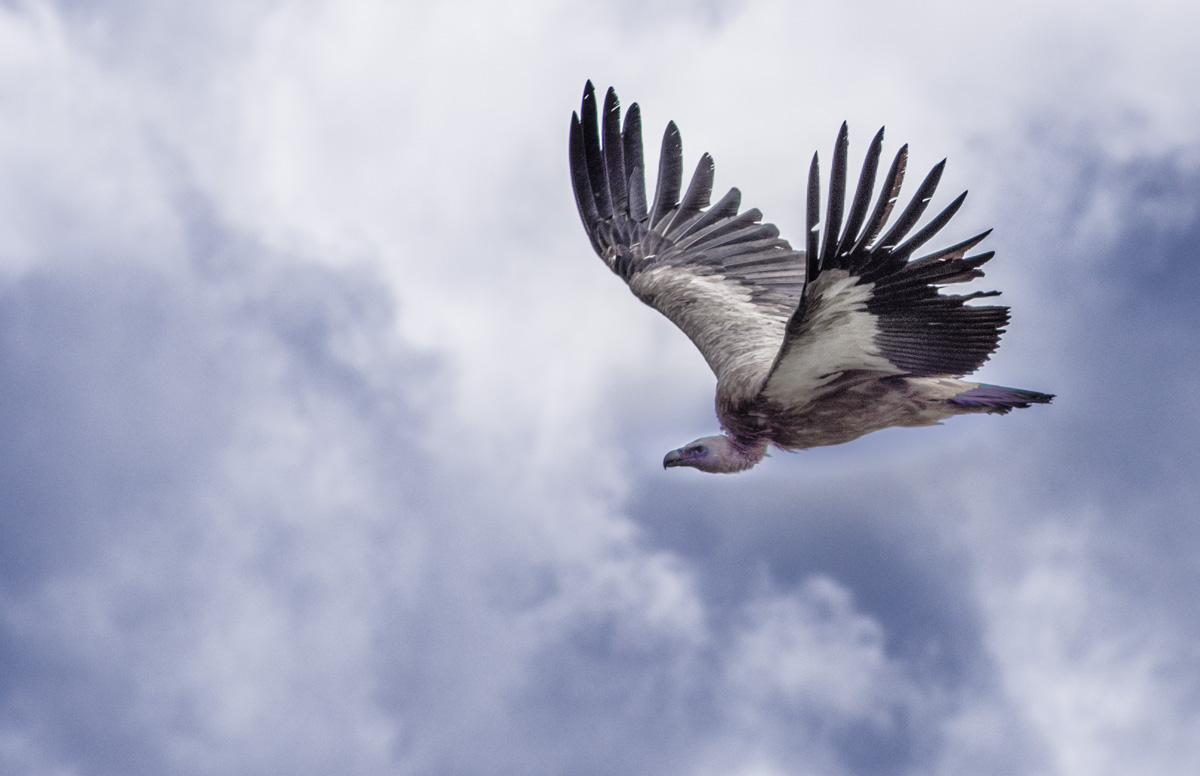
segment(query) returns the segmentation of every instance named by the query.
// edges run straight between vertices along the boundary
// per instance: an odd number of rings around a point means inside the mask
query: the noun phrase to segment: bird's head
[[[746,446],[738,444],[724,435],[717,435],[698,439],[679,449],[669,452],[665,457],[663,463],[664,468],[688,466],[710,473],[732,473],[742,471],[752,467],[765,456],[767,445],[765,441],[758,445]]]

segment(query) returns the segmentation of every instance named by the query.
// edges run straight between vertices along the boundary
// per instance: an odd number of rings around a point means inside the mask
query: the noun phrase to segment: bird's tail
[[[976,387],[959,394],[948,400],[949,403],[983,412],[1004,414],[1015,408],[1026,408],[1035,403],[1042,404],[1050,403],[1055,395],[987,384],[981,384]]]

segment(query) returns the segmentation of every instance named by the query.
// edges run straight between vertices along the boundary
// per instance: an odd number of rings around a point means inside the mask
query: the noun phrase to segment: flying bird
[[[631,104],[623,119],[615,90],[608,90],[599,120],[594,86],[586,83],[580,112],[572,116],[569,140],[570,169],[577,207],[593,248],[639,299],[667,317],[693,341],[717,377],[716,412],[724,434],[702,438],[666,454],[663,467],[685,466],[716,473],[742,472],[760,462],[771,444],[785,451],[840,444],[888,427],[934,425],[955,414],[1000,413],[1052,400],[1051,394],[965,381],[995,350],[1009,318],[1008,307],[972,305],[967,301],[999,294],[993,291],[946,296],[938,287],[977,279],[994,251],[967,256],[991,231],[914,259],[913,255],[945,226],[964,202],[965,192],[914,233],[941,177],[945,160],[935,166],[897,217],[888,224],[906,171],[907,145],[900,148],[871,207],[883,141],[882,128],[869,146],[851,204],[846,208],[848,129],[844,122],[835,143],[825,217],[821,222],[819,160],[814,154],[808,179],[807,232],[803,251],[792,248],[756,208],[740,212],[740,191],[734,188],[712,205],[714,162],[705,152],[681,198],[683,163],[680,134],[673,121],[664,130],[654,200],[647,198],[639,107]]]

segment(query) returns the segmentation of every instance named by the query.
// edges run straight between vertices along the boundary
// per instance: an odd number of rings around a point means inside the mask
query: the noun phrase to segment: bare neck
[[[726,457],[730,467],[723,470],[733,473],[746,470],[754,466],[764,458],[769,444],[765,439],[749,444],[743,444],[729,437],[725,437],[728,441],[728,453]]]
[[[746,470],[757,464],[766,455],[768,444],[766,440],[744,443],[729,436],[721,435],[703,439],[711,449],[712,455],[705,460],[695,463],[696,468],[713,473],[733,473]]]

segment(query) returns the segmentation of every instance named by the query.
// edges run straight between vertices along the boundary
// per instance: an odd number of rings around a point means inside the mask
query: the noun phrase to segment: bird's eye
[[[697,455],[702,456],[707,455],[707,448],[703,445],[699,445],[694,448],[692,452]]]

